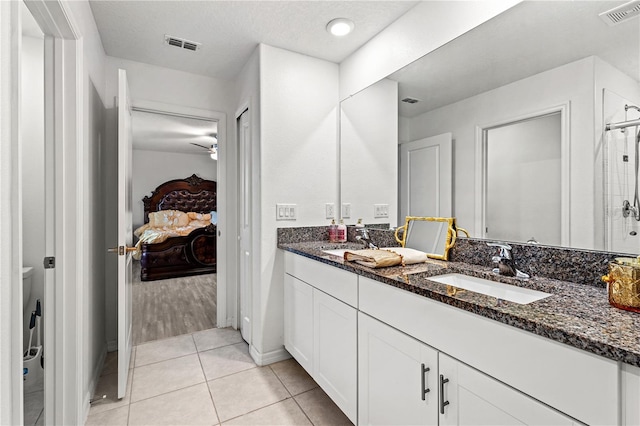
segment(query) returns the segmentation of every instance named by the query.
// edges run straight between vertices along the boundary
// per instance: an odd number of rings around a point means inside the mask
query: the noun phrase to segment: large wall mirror
[[[626,2],[610,1],[525,1],[342,102],[340,202],[349,204],[352,217],[363,217],[366,223],[389,223],[394,227],[403,224],[405,216],[451,216],[474,237],[633,253],[640,252],[640,221],[622,213],[625,199],[633,205],[635,182],[635,138],[640,128],[606,131],[604,124],[640,118],[640,86],[640,17],[635,17],[612,25],[598,15]],[[389,206],[387,218],[380,206]]]

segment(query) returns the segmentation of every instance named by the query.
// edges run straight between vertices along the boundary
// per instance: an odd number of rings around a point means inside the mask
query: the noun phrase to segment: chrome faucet
[[[531,278],[528,274],[522,272],[516,268],[516,263],[511,252],[512,248],[510,245],[503,243],[487,243],[488,246],[493,247],[499,247],[499,255],[493,256],[492,261],[496,266],[493,270],[494,273],[506,276],[514,276],[517,278]]]
[[[365,248],[372,249],[378,249],[378,248],[372,241],[370,237],[369,233],[367,229],[363,227],[359,227],[355,229],[357,234],[356,236],[356,240],[363,243],[365,247]]]

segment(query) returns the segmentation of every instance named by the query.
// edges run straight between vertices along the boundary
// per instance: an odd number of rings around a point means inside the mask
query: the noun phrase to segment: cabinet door
[[[575,424],[571,419],[543,404],[508,386],[440,352],[439,357],[439,381],[440,399],[438,403],[440,415],[440,425],[570,425]]]
[[[353,423],[357,424],[357,311],[353,308],[322,292],[314,289],[313,295],[314,337],[313,377],[316,381]]]
[[[438,355],[436,350],[406,335],[395,329],[364,314],[358,313],[358,337],[359,425],[437,425],[438,420],[437,407],[438,399],[437,390]]]
[[[313,288],[307,284],[285,273],[284,286],[284,337],[285,347],[301,366],[310,373],[312,372],[313,348]]]

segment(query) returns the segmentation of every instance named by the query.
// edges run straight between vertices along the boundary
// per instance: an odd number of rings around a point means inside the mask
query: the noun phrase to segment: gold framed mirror
[[[425,252],[429,258],[441,260],[448,260],[449,251],[454,245],[457,238],[457,233],[462,232],[468,236],[467,231],[461,228],[457,228],[455,222],[455,218],[449,217],[424,217],[406,216],[404,225],[396,229],[395,234],[395,239],[403,247],[413,248]],[[402,232],[402,236],[398,235]]]

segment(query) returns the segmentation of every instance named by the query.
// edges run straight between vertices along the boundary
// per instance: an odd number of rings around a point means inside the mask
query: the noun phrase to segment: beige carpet
[[[135,261],[133,267],[134,278],[132,291],[133,295],[133,344],[136,345],[144,342],[158,340],[174,336],[191,333],[216,327],[217,302],[216,293],[217,287],[216,274],[211,274],[144,282],[140,280],[140,263]]]

